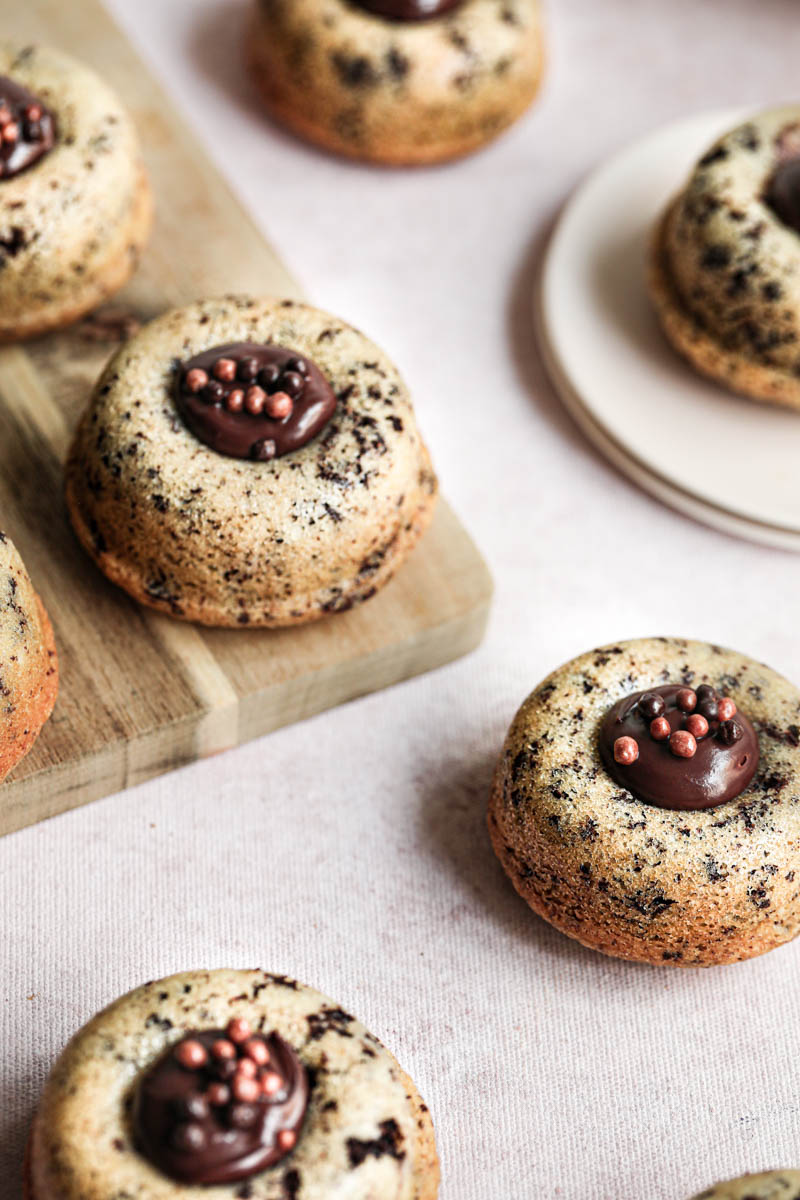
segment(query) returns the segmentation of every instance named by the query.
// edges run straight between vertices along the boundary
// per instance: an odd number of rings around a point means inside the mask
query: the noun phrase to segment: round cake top
[[[777,841],[788,850],[800,834],[800,812],[793,799],[800,794],[800,690],[772,669],[739,652],[712,644],[672,637],[650,637],[608,644],[582,654],[553,671],[522,703],[508,732],[502,760],[508,781],[509,809],[522,828],[548,832],[549,838],[583,841],[583,822],[590,817],[586,841],[597,849],[615,847],[622,856],[654,857],[650,839],[656,838],[661,859],[664,846],[676,855],[675,862],[693,852],[726,860],[732,828],[738,830],[737,855],[755,865],[763,859],[763,838],[773,842],[779,823],[784,831]],[[747,744],[744,733],[745,719],[758,739],[758,763],[748,783],[721,809],[674,810],[642,799],[631,786],[628,763],[614,762],[613,745],[619,736],[630,736],[649,753],[651,743],[679,773],[694,760],[671,753],[668,740],[675,731],[688,732],[687,719],[717,706],[717,719],[706,717],[715,742],[724,718],[742,728],[743,737],[730,744],[733,752]],[[654,737],[642,710],[635,712],[633,732],[619,731],[611,740],[606,732],[617,713],[636,707],[647,695],[658,699],[645,701],[644,708],[657,713],[662,699],[671,734],[663,742]],[[679,710],[676,696],[684,689],[698,698],[694,709]],[[616,838],[621,822],[627,833],[622,843]],[[709,738],[693,736],[699,748]],[[680,830],[693,831],[690,843]],[[732,717],[725,700],[735,707]]]
[[[695,810],[713,807],[741,795],[752,779],[759,763],[759,739],[748,717],[738,710],[732,698],[723,696],[709,684],[702,684],[695,690],[687,685],[662,685],[621,698],[610,708],[600,729],[600,753],[609,775],[636,797],[658,807],[679,810]]]
[[[309,1090],[307,1074],[295,1050],[278,1033],[256,1034],[245,1018],[233,1018],[224,1029],[189,1031],[180,1042],[163,1054],[141,1079],[136,1092],[134,1118],[137,1139],[145,1156],[168,1176],[195,1185],[230,1183],[245,1179],[279,1162],[295,1147],[306,1112]]]
[[[55,137],[55,124],[53,116],[45,104],[26,87],[8,76],[0,75],[0,180],[15,176],[33,165],[53,148]]]

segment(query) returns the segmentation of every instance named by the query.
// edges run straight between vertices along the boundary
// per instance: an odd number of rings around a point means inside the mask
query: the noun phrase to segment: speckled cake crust
[[[151,193],[131,120],[112,91],[92,71],[62,53],[38,45],[14,46],[0,41],[0,74],[14,78],[43,100],[54,113],[57,137],[53,149],[34,166],[14,177],[0,181],[0,342],[18,340],[74,321],[121,287],[132,273],[153,221]]]
[[[749,397],[800,409],[800,235],[782,222],[764,199],[766,187],[781,158],[781,146],[794,137],[800,149],[800,107],[794,106],[767,111],[724,135],[699,160],[684,191],[670,204],[656,231],[652,247],[649,289],[667,338],[698,371]]]
[[[141,602],[182,619],[213,625],[274,627],[298,624],[352,607],[374,595],[406,558],[432,518],[437,484],[402,378],[386,355],[358,331],[326,313],[295,301],[225,297],[195,304],[157,319],[121,348],[106,367],[78,429],[66,470],[67,501],[77,535],[104,572]],[[264,463],[222,456],[199,441],[180,420],[171,394],[175,363],[213,346],[243,340],[274,342],[314,359],[340,398],[334,416],[320,434],[301,449]]]
[[[177,1200],[180,1196],[222,1200],[432,1200],[438,1193],[439,1170],[430,1115],[416,1088],[391,1055],[364,1026],[323,995],[288,978],[259,971],[219,970],[179,974],[144,986],[122,997],[89,1022],[70,1042],[50,1074],[33,1126],[29,1145],[26,1200]],[[232,1017],[244,1017],[256,1030],[277,1031],[297,1052],[310,1075],[312,1087],[307,1116],[295,1151],[276,1165],[242,1183],[208,1187],[186,1185],[167,1178],[137,1152],[132,1142],[128,1104],[138,1077],[164,1050],[192,1029],[224,1027]]]
[[[0,782],[27,753],[53,710],[58,688],[58,662],[52,627],[48,616],[33,586],[19,555],[10,539],[0,532]]]
[[[800,692],[772,670],[743,655],[716,646],[673,638],[650,638],[615,644],[586,653],[556,670],[524,701],[511,726],[496,771],[489,807],[489,829],[494,849],[518,892],[535,911],[565,933],[592,948],[620,958],[689,967],[735,962],[761,954],[793,938],[800,930]],[[723,689],[752,720],[759,737],[760,763],[751,784],[738,797],[718,807],[692,812],[661,809],[640,801],[613,781],[602,766],[597,745],[599,727],[607,710],[620,698],[658,684],[682,682],[696,687],[705,682]]]
[[[718,1184],[694,1197],[693,1200],[800,1200],[800,1171],[790,1170],[755,1174],[751,1174]]]
[[[396,22],[371,14],[348,0],[258,0],[246,50],[254,78],[272,114],[302,137],[342,155],[389,164],[427,164],[466,155],[495,138],[528,107],[539,87],[544,64],[539,0],[469,0],[448,15],[422,22]]]
[[[131,274],[150,231],[152,216],[151,195],[132,122],[117,98],[95,73],[59,51],[40,46],[17,47],[0,41],[0,76],[11,76],[43,100],[54,114],[56,128],[55,147],[29,170],[0,182],[0,342],[16,341],[76,320],[120,288]]]

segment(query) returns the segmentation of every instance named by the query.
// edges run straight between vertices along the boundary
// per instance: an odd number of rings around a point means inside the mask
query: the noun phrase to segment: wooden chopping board
[[[104,311],[108,321],[90,320],[68,331],[0,351],[0,525],[11,534],[52,617],[60,656],[61,688],[55,712],[30,754],[0,788],[0,834],[5,834],[440,665],[467,653],[479,643],[485,629],[492,588],[486,565],[451,509],[441,498],[433,525],[396,579],[365,606],[294,631],[222,631],[189,626],[143,609],[107,582],[80,549],[67,522],[62,496],[62,467],[71,434],[98,373],[115,346],[115,313],[131,314],[142,320],[199,297],[233,291],[299,296],[298,287],[172,109],[172,105],[97,0],[28,0],[7,13],[2,35],[15,41],[39,40],[59,47],[95,67],[120,93],[137,120],[157,198],[156,231],[133,283]]]

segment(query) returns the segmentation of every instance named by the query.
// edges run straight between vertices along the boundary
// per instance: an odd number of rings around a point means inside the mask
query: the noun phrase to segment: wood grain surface
[[[62,466],[70,435],[100,369],[118,343],[117,327],[200,297],[234,290],[299,297],[296,284],[173,110],[167,98],[97,0],[28,0],[5,15],[3,37],[48,42],[88,62],[118,90],[137,120],[156,194],[157,220],[154,236],[134,281],[100,315],[68,331],[0,351],[0,524],[11,534],[53,619],[61,664],[61,689],[54,714],[32,751],[0,788],[0,835],[12,831],[447,662],[476,647],[484,631],[492,590],[486,565],[452,511],[441,499],[433,525],[396,580],[367,605],[294,631],[213,631],[185,625],[140,608],[105,580],[79,548],[66,517],[62,495]]]

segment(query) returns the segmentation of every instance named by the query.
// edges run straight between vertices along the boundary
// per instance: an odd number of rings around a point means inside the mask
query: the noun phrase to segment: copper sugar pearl
[[[629,736],[621,736],[614,741],[614,758],[616,762],[627,765],[635,762],[639,755],[639,749],[638,744],[635,739]]]
[[[223,1084],[211,1084],[206,1097],[215,1106],[227,1103],[231,1094],[239,1101],[254,1101],[261,1095],[275,1095],[283,1085],[283,1079],[273,1071],[262,1070],[270,1063],[270,1053],[265,1041],[252,1035],[250,1024],[241,1018],[233,1018],[226,1029],[227,1038],[218,1038],[212,1044],[209,1053],[200,1041],[188,1037],[175,1048],[175,1058],[184,1069],[196,1071],[206,1066],[210,1060],[224,1064],[233,1063],[233,1072],[225,1071],[225,1075],[230,1077],[230,1087]]]
[[[695,688],[685,685],[664,685],[624,698],[612,707],[603,722],[600,735],[600,752],[607,769],[614,779],[639,798],[664,808],[691,809],[710,807],[738,796],[754,776],[759,756],[757,735],[747,717],[739,713],[732,698],[717,692],[710,684],[703,684]]]
[[[654,693],[644,693],[638,705],[644,716],[652,718],[649,728],[649,734],[654,740],[661,741],[668,740],[670,750],[678,757],[692,757],[697,751],[697,741],[709,734],[708,718],[724,722],[731,721],[737,710],[734,701],[726,696],[718,700],[713,689],[704,684],[697,692],[687,688],[681,689],[676,696],[677,706],[686,716],[686,729],[672,732],[668,721],[663,716],[665,704],[661,696]],[[614,760],[624,764],[635,762],[639,755],[638,741],[630,736],[623,736],[616,739],[614,745]],[[741,727],[735,725],[728,733],[730,739],[724,744],[731,744],[741,737]]]
[[[183,385],[191,394],[198,394],[209,404],[223,403],[228,412],[237,413],[244,409],[252,415],[259,415],[264,412],[274,420],[284,420],[290,417],[294,410],[294,401],[288,391],[269,392],[259,383],[251,382],[256,377],[250,374],[249,368],[244,372],[237,372],[237,363],[231,358],[218,358],[213,366],[211,378],[206,370],[196,367],[184,372]],[[298,395],[302,390],[302,378],[299,386],[295,381],[295,375],[299,376],[307,370],[304,359],[293,360],[297,370],[288,373],[292,381],[289,385]],[[250,383],[246,388],[238,387],[226,393],[223,388],[215,386],[215,383],[229,383],[238,378],[243,383]],[[266,386],[271,386],[276,380],[265,381]]]

